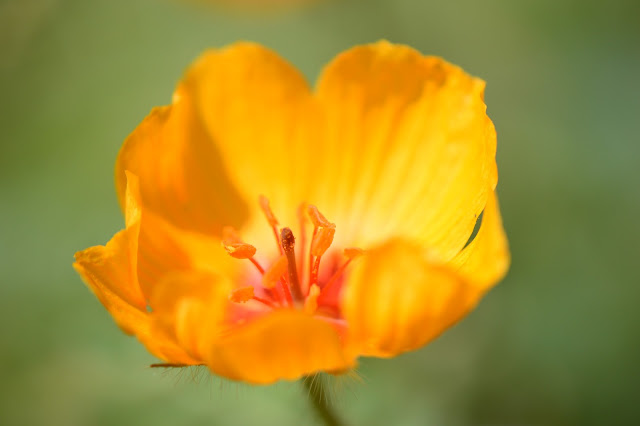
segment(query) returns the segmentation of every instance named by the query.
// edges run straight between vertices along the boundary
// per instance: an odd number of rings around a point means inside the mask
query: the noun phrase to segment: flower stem
[[[302,379],[303,386],[305,387],[308,392],[308,397],[316,412],[326,426],[342,426],[343,424],[329,405],[328,397],[326,387],[323,378],[316,376],[308,376]]]

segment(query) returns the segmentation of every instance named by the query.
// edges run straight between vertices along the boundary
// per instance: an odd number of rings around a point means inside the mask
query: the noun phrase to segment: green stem
[[[335,413],[331,408],[329,404],[325,383],[321,377],[308,376],[302,379],[302,383],[307,391],[308,397],[311,403],[319,416],[327,426],[342,426],[343,424]]]

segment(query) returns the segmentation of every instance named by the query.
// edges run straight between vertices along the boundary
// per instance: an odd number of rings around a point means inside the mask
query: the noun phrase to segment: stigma
[[[321,274],[322,259],[332,246],[337,226],[328,220],[315,206],[303,204],[298,208],[298,242],[291,227],[282,227],[274,214],[266,197],[259,196],[259,205],[275,239],[277,257],[268,264],[263,266],[255,257],[257,248],[243,241],[236,230],[230,227],[224,227],[222,235],[222,246],[231,257],[249,261],[258,272],[260,278],[256,280],[250,279],[238,286],[229,294],[229,300],[233,303],[262,310],[289,308],[299,309],[311,314],[333,312],[336,317],[335,309],[321,309],[331,300],[330,293],[335,293],[337,284],[341,282],[348,265],[356,258],[363,254],[363,250],[356,248],[344,248],[342,263],[333,261],[328,273]],[[307,233],[308,224],[312,225],[310,239]]]

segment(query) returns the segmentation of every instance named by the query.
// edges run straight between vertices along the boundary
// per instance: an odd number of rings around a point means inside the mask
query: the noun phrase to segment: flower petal
[[[181,364],[194,364],[193,359],[180,348],[171,337],[151,329],[151,322],[147,312],[133,306],[110,290],[114,285],[113,281],[100,281],[105,277],[110,277],[109,272],[105,275],[93,273],[102,267],[94,265],[84,259],[73,264],[76,270],[112,316],[117,324],[125,333],[136,336],[140,342],[144,344],[148,351],[164,361]],[[111,260],[106,268],[115,271],[118,267]]]
[[[344,316],[349,326],[349,347],[351,351],[368,356],[390,357],[402,352],[418,348],[434,338],[459,319],[475,304],[481,292],[465,283],[450,269],[424,261],[423,250],[404,241],[394,240],[367,252],[356,265],[345,286],[342,305]]]
[[[125,206],[126,170],[140,177],[140,189],[144,207],[179,228],[219,236],[223,225],[241,226],[247,216],[247,208],[230,182],[227,173],[214,144],[202,126],[198,111],[194,109],[189,95],[180,88],[175,91],[172,106],[155,108],[124,142],[116,163],[116,186],[121,205]]]
[[[118,326],[127,334],[136,334],[138,323],[145,321],[146,312],[126,301],[116,293],[115,289],[121,290],[120,288],[125,281],[120,280],[127,275],[127,271],[112,259],[116,256],[110,256],[104,246],[98,246],[76,253],[76,261],[73,266],[83,280],[113,317]],[[123,234],[118,232],[110,242],[112,246],[119,243],[123,238]]]
[[[369,247],[395,236],[420,242],[442,261],[448,261],[461,250],[497,181],[495,158],[495,130],[487,115],[483,99],[484,83],[439,58],[423,56],[411,48],[380,42],[354,48],[338,56],[325,70],[313,95],[301,74],[272,51],[252,43],[239,43],[225,49],[206,52],[189,70],[177,91],[179,99],[186,99],[220,153],[230,179],[245,199],[251,200],[261,193],[269,197],[282,223],[297,223],[293,207],[304,201],[314,202],[339,225],[335,244],[352,244]]]
[[[141,216],[138,181],[136,176],[127,173],[127,185],[125,196],[126,229],[119,232],[104,246],[96,246],[76,253],[74,267],[101,302],[110,313],[118,325],[125,333],[135,335],[147,348],[151,353],[164,360],[179,363],[192,363],[191,358],[170,339],[165,335],[156,333],[150,329],[151,323],[146,308],[146,301],[138,283],[137,271],[138,251],[138,244]]]
[[[228,302],[228,297],[231,290],[231,283],[219,276],[204,272],[190,271],[168,275],[153,288],[150,297],[151,316],[154,322],[154,329],[158,329],[170,336],[196,360],[203,363],[211,343],[220,333]]]
[[[194,364],[195,362],[184,350],[180,348],[172,338],[164,333],[160,333],[156,330],[152,330],[150,318],[147,312],[133,306],[110,290],[116,285],[112,280],[117,274],[116,270],[120,267],[111,260],[102,266],[94,264],[84,258],[72,264],[76,270],[112,316],[117,324],[125,333],[136,336],[144,345],[150,353],[167,362],[182,364]],[[103,269],[112,271],[103,274]],[[97,275],[94,271],[99,271]]]
[[[149,210],[144,210],[141,221],[138,254],[138,277],[140,285],[145,295],[151,294],[155,285],[161,281],[168,275],[181,271],[197,271],[231,275],[241,266],[239,261],[231,258],[225,251],[220,243],[220,239],[202,234],[188,231],[173,225]]]
[[[303,200],[303,193],[309,182],[306,178],[313,151],[317,150],[322,139],[312,124],[317,115],[310,90],[303,76],[275,53],[261,46],[251,43],[237,43],[225,49],[207,51],[189,70],[180,87],[192,98],[212,138],[217,144],[232,180],[244,196],[252,202],[257,202],[259,193],[268,197],[282,223],[296,223],[295,209]],[[264,219],[260,217],[260,225],[264,227]]]
[[[135,323],[136,311],[144,312],[146,308],[146,301],[137,281],[137,262],[138,238],[140,227],[140,210],[136,201],[139,197],[137,179],[132,179],[127,186],[125,194],[125,204],[126,228],[118,233],[104,246],[95,246],[76,253],[74,266],[88,285],[109,311],[113,314],[116,321],[127,333],[132,333],[131,323]],[[123,306],[120,302],[127,304],[131,309]]]
[[[484,210],[482,222],[477,235],[469,245],[452,260],[451,264],[465,280],[483,290],[487,289],[502,279],[508,270],[510,262],[510,257],[507,239],[502,224],[497,197],[493,192]]]
[[[240,380],[258,384],[268,384],[283,378],[293,380],[305,375],[320,371],[342,371],[352,366],[354,361],[346,358],[343,352],[338,334],[330,325],[323,321],[295,310],[278,310],[230,331],[227,336],[214,343],[209,356],[209,366],[214,373],[235,380]]]
[[[326,114],[327,129],[321,149],[315,153],[314,166],[317,194],[312,198],[338,225],[340,233],[351,234],[344,238],[351,244],[367,247],[380,243],[391,237],[408,238],[429,247],[441,261],[448,261],[463,247],[473,229],[475,222],[497,180],[495,160],[496,141],[494,128],[487,116],[483,100],[484,82],[439,58],[424,56],[409,47],[380,42],[374,44],[356,47],[341,54],[325,69],[317,84],[317,96]]]
[[[238,266],[237,262],[233,262],[220,246],[220,238],[210,236],[186,230],[173,225],[142,204],[139,188],[139,178],[128,170],[124,172],[127,180],[127,190],[125,198],[126,223],[135,231],[135,237],[131,238],[131,255],[136,256],[137,270],[137,279],[141,290],[144,295],[149,295],[155,284],[162,280],[165,275],[179,271],[199,270],[214,273],[234,273]]]

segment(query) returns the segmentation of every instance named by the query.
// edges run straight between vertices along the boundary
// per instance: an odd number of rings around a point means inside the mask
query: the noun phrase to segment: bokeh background
[[[204,49],[243,39],[258,41],[280,52],[314,81],[323,65],[344,48],[384,38],[413,46],[424,53],[442,56],[489,82],[486,99],[498,132],[499,193],[514,260],[510,273],[465,320],[424,349],[389,360],[363,359],[359,371],[363,381],[342,380],[335,384],[334,403],[352,425],[593,425],[634,424],[640,417],[640,308],[640,1],[527,0],[344,0],[266,17],[232,15],[165,0],[0,0],[0,425],[162,425],[239,424],[288,425],[311,424],[309,408],[296,382],[256,388],[193,375],[164,374],[146,367],[154,360],[134,339],[125,337],[71,268],[74,251],[106,242],[123,224],[113,189],[113,165],[120,143],[154,105],[167,104],[183,69]]]

